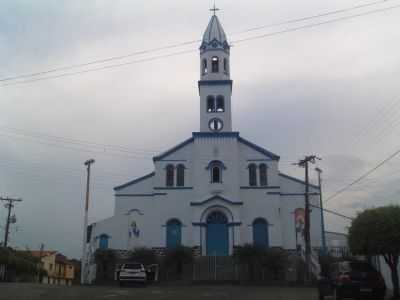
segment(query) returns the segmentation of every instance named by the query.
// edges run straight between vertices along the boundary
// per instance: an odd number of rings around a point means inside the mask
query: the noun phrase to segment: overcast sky
[[[153,170],[152,156],[190,137],[192,132],[199,130],[199,101],[197,83],[199,76],[199,62],[198,43],[184,46],[43,75],[50,76],[160,56],[188,50],[196,50],[184,54],[77,75],[13,85],[16,81],[0,81],[0,88],[0,196],[22,197],[24,202],[16,204],[17,223],[11,230],[11,245],[36,249],[44,242],[46,249],[58,250],[71,257],[79,257],[81,249],[83,204],[85,177],[84,161],[92,157],[96,159],[93,171],[92,201],[90,207],[90,222],[111,216],[114,208],[113,187]],[[290,164],[307,154],[316,154],[324,159],[317,164],[324,170],[324,198],[328,197],[400,148],[400,110],[399,81],[400,75],[399,8],[370,15],[239,43],[235,41],[400,4],[399,0],[391,0],[371,6],[301,22],[281,25],[243,33],[247,29],[328,12],[374,2],[346,0],[327,1],[261,0],[232,1],[220,0],[216,4],[222,9],[218,14],[231,43],[231,74],[234,81],[233,96],[233,126],[244,137],[281,156],[280,171],[302,178],[304,170]],[[200,39],[209,21],[212,1],[154,1],[103,0],[33,1],[2,0],[0,4],[0,78],[33,73]],[[346,192],[328,202],[327,207],[351,216],[364,208],[400,202],[399,193],[400,157],[396,157],[376,172]],[[349,224],[346,220],[326,215],[327,229],[344,232]],[[0,234],[4,234],[6,209],[0,208]],[[18,80],[30,80],[41,77],[29,77]]]

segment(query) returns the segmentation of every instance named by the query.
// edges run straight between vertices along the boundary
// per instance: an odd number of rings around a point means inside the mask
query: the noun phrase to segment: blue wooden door
[[[172,249],[177,247],[181,245],[181,224],[179,220],[170,220],[167,224],[167,241],[166,245],[168,249]]]
[[[265,248],[269,247],[269,242],[268,223],[263,219],[256,219],[253,223],[253,235],[254,245],[257,246]]]
[[[214,212],[208,216],[207,220],[206,245],[207,255],[213,256],[214,255],[221,256],[225,256],[229,255],[229,234],[227,220],[226,216],[220,212]]]

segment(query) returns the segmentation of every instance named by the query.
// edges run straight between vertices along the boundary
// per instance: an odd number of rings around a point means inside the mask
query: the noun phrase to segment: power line
[[[123,63],[115,64],[68,73],[63,73],[59,75],[55,75],[37,78],[38,79],[23,80],[0,85],[2,87],[28,83],[50,79],[52,79],[81,74],[91,72],[114,68],[145,62],[194,52],[198,49],[192,49],[183,51],[136,60]],[[231,41],[233,44],[265,38],[277,35],[301,30],[346,20],[368,15],[399,8],[400,4],[394,6],[387,7],[380,9],[372,10],[367,12],[348,16],[322,22],[305,25],[255,36]],[[133,56],[135,54],[132,53],[127,55],[114,57],[106,59],[98,60],[87,63],[64,67],[56,68],[50,70],[28,74],[19,75],[0,79],[0,81],[9,81],[24,78],[28,78],[64,70],[66,70],[80,67],[124,58]],[[241,33],[258,30],[261,28],[265,28],[275,26],[278,24],[286,24],[298,22],[301,20],[314,19],[312,18],[322,17],[319,15],[303,18],[270,25],[262,26],[245,31]],[[177,47],[182,44],[186,45],[201,41],[200,40],[196,40],[173,45],[135,52],[136,53],[148,53],[161,50],[163,48],[167,49]],[[396,1],[394,0],[384,0],[375,3],[391,1]],[[342,11],[349,11],[357,8],[350,8],[349,9],[345,9]],[[334,12],[322,14],[323,15],[327,15],[334,14]],[[372,3],[368,5],[376,5]]]
[[[265,34],[259,35],[253,37],[245,38],[238,40],[235,41],[235,43],[239,43],[268,37],[280,34],[297,31],[301,30],[315,27],[327,24],[334,23],[341,21],[352,19],[359,17],[373,14],[390,10],[398,8],[400,8],[400,5],[396,5],[394,6],[387,7],[385,8],[372,10],[367,12],[338,18],[330,20],[317,23],[309,24],[302,26],[297,27],[283,30]]]
[[[363,4],[357,5],[350,7],[331,11],[324,13],[317,14],[306,17],[299,18],[271,24],[267,25],[263,25],[255,27],[236,33],[237,34],[241,34],[243,33],[255,31],[267,28],[274,27],[282,25],[290,24],[307,21],[312,19],[319,18],[331,15],[339,14],[371,6],[376,6],[374,5],[385,3],[389,1],[394,1],[392,0],[383,0],[381,1],[377,1],[370,3]]]
[[[188,45],[200,42],[202,40],[196,40],[192,41],[188,41],[180,43],[168,45],[166,46],[137,51],[125,55],[115,56],[107,58],[90,61],[86,63],[76,64],[68,66],[55,68],[43,71],[32,73],[13,76],[2,78],[1,77],[0,82],[15,80],[17,79],[33,77],[50,73],[78,68],[83,67],[90,65],[108,62],[110,61],[119,60],[134,56],[146,54],[179,47]]]
[[[352,182],[336,192],[332,195],[327,198],[324,202],[325,203],[336,197],[365,178],[372,173],[389,161],[399,154],[400,154],[400,149],[399,149],[388,157],[382,161],[377,165]]]
[[[74,64],[69,66],[53,68],[48,70],[31,73],[12,76],[0,78],[0,82],[9,81],[18,79],[27,78],[38,76],[60,71],[64,71],[72,69],[84,67],[90,65],[108,62],[116,60],[119,60],[134,56],[146,54],[163,50],[171,49],[180,47],[190,45],[201,42],[198,38],[197,40],[193,40],[149,49],[137,51],[130,53],[124,55],[114,56],[107,58],[99,59],[79,64]],[[250,32],[257,31],[264,29],[283,25],[296,23],[327,16],[337,14],[343,13],[362,8],[373,6],[384,3],[390,1],[398,1],[396,0],[381,0],[374,2],[331,11],[325,13],[317,14],[305,17],[283,21],[281,22],[264,25],[259,26],[251,28],[232,34],[232,35],[236,35]]]
[[[30,83],[38,81],[44,81],[42,80],[52,79],[76,75],[91,72],[103,70],[116,68],[134,64],[146,62],[180,55],[190,53],[196,52],[197,50],[193,49],[191,50],[187,50],[164,55],[155,56],[148,58],[131,61],[122,63],[109,65],[100,67],[94,68],[73,72],[67,73],[63,73],[59,75],[55,75],[34,79],[18,81],[1,85],[0,86],[1,87],[16,85]]]
[[[133,149],[124,146],[112,144],[107,144],[91,141],[89,140],[65,137],[55,135],[51,135],[46,133],[21,129],[12,127],[2,126],[0,128],[0,132],[4,131],[8,133],[19,135],[26,137],[49,140],[56,142],[67,143],[82,146],[88,146],[102,149],[103,150],[108,149],[112,149],[119,152],[124,152],[132,154],[154,154],[160,152],[160,150],[155,150],[143,149],[139,148]]]
[[[344,215],[333,210],[328,209],[324,208],[321,209],[323,210],[325,212],[341,217],[349,220],[353,220],[354,218]],[[320,209],[322,208],[320,207],[316,205],[310,204],[310,206],[318,209]]]

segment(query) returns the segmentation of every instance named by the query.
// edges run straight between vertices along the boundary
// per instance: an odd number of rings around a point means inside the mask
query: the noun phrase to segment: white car
[[[145,268],[143,264],[139,263],[127,263],[122,265],[120,269],[118,278],[119,280],[119,284],[123,287],[124,283],[131,282],[137,282],[141,283],[146,284],[147,280],[147,276]]]

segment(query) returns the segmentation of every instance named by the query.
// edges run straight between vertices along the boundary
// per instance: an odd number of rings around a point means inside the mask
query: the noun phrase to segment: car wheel
[[[122,287],[124,286],[124,283],[121,281],[119,281],[119,286]]]

